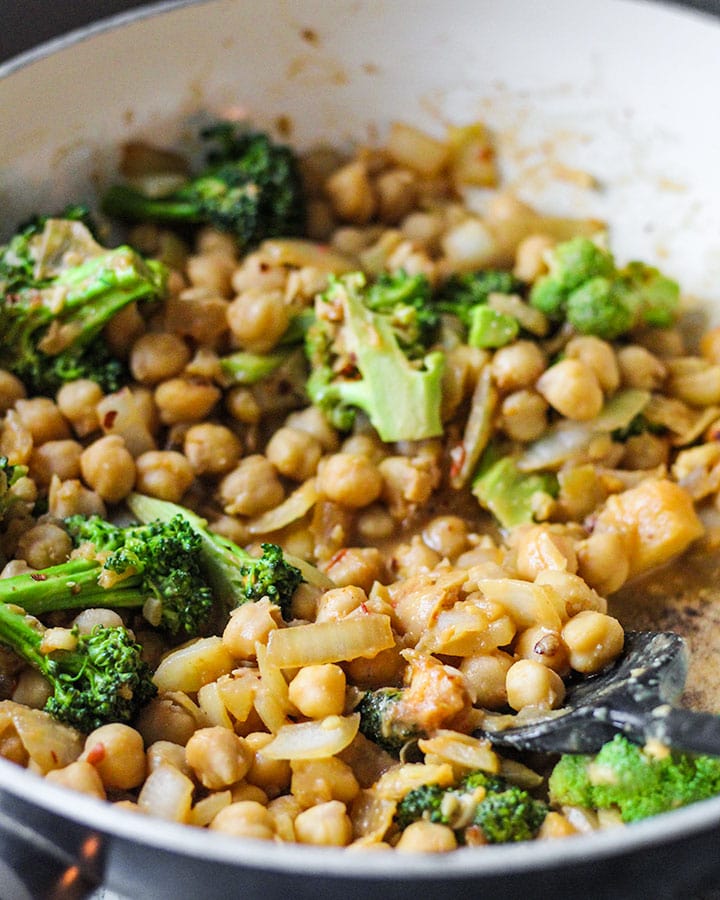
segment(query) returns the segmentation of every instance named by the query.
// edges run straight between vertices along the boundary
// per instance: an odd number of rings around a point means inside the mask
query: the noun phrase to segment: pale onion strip
[[[499,774],[506,780],[526,790],[532,790],[539,787],[543,782],[543,777],[533,770],[518,761],[502,758],[500,758],[500,767]]]
[[[419,740],[418,745],[422,752],[433,757],[432,762],[451,764],[454,769],[461,769],[470,771],[479,769],[492,774],[498,774],[501,769],[500,759],[492,749],[489,741],[477,738],[450,730],[438,730],[431,738]]]
[[[0,733],[12,724],[24,748],[37,769],[43,774],[57,768],[63,768],[77,759],[83,748],[83,741],[79,733],[72,728],[59,722],[43,711],[35,710],[9,700],[0,702]]]
[[[245,722],[253,708],[258,681],[254,673],[242,670],[223,677],[216,682],[218,693],[225,707],[238,722]]]
[[[208,826],[218,813],[232,802],[232,795],[230,790],[213,793],[199,801],[195,804],[190,813],[189,824],[201,827]]]
[[[191,803],[194,786],[192,781],[173,766],[167,765],[161,765],[150,774],[145,781],[138,797],[138,805],[142,811],[150,815],[175,822],[186,823],[190,817]]]
[[[270,691],[285,715],[297,713],[290,701],[288,685],[282,673],[281,669],[268,658],[267,647],[260,642],[256,642],[255,646],[258,668],[262,684]]]
[[[230,672],[234,665],[234,660],[218,636],[196,639],[176,649],[162,659],[152,679],[160,691],[176,690],[195,694],[203,685],[216,680],[221,676]]]
[[[233,725],[226,708],[218,687],[218,682],[210,682],[200,688],[197,695],[199,707],[206,716],[210,725],[232,729]]]
[[[448,787],[454,783],[455,777],[452,766],[447,763],[437,764],[413,763],[399,765],[383,774],[376,784],[373,789],[377,795],[387,800],[399,801],[410,791],[427,784],[436,784],[442,787]]]
[[[307,480],[298,488],[282,503],[276,507],[254,518],[249,519],[245,525],[250,535],[262,535],[277,531],[302,518],[316,503],[318,496],[316,485],[316,480],[314,477]]]
[[[268,239],[261,244],[258,251],[259,256],[267,258],[272,264],[294,268],[301,268],[310,266],[323,272],[338,274],[354,271],[357,267],[353,260],[333,249],[327,245],[301,239],[285,239]]]
[[[491,293],[488,298],[488,306],[496,312],[510,316],[516,320],[523,329],[539,337],[545,337],[549,330],[549,323],[545,315],[539,310],[530,306],[518,296],[498,293]]]
[[[287,562],[299,569],[305,582],[318,588],[323,591],[329,590],[336,587],[335,582],[324,573],[303,559],[286,552],[284,552],[284,556]]]
[[[389,616],[371,613],[338,621],[327,621],[271,631],[267,647],[268,659],[281,668],[289,668],[351,660],[360,657],[372,658],[382,651],[393,647],[395,643]]]
[[[279,729],[273,740],[262,749],[262,756],[272,759],[301,760],[308,759],[322,759],[332,757],[347,747],[353,740],[358,732],[360,719],[360,715],[356,713],[349,716],[329,716],[323,719],[287,725]]]
[[[479,579],[478,588],[486,598],[501,604],[510,614],[520,628],[527,628],[537,625],[543,625],[552,630],[559,630],[562,625],[557,593],[551,587],[514,579]]]
[[[271,733],[275,734],[289,724],[286,712],[282,705],[267,686],[261,682],[259,682],[255,692],[254,705],[256,711],[261,720]]]
[[[209,723],[205,713],[188,695],[181,691],[169,691],[163,693],[163,699],[167,699],[184,710],[194,719],[197,728],[207,727]]]
[[[363,844],[378,842],[383,840],[392,823],[397,806],[396,802],[380,797],[372,790],[363,790],[354,800],[351,809],[351,819],[353,827],[353,833],[357,839],[362,839]]]
[[[498,394],[492,382],[490,366],[486,365],[481,371],[472,397],[470,413],[465,428],[461,445],[462,454],[459,467],[451,475],[451,486],[455,489],[462,488],[474,472],[481,455],[487,446],[492,432],[493,420],[498,399]]]
[[[440,612],[434,624],[427,628],[416,645],[416,649],[429,654],[445,654],[466,657],[496,649],[498,644],[492,641],[492,634],[489,629],[490,623],[485,612],[470,602],[461,601],[455,604],[451,609]]]

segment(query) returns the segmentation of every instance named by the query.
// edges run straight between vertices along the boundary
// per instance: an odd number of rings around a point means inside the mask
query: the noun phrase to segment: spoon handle
[[[628,737],[640,743],[644,743],[651,739],[655,739],[672,748],[693,753],[699,753],[720,756],[720,715],[661,705],[652,710],[607,710],[608,720]]]

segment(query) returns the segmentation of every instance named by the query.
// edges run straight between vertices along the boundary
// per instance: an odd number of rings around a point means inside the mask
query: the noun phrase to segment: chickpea
[[[69,557],[72,550],[72,542],[70,537],[64,529],[50,522],[44,522],[36,525],[23,533],[18,540],[16,555],[35,569],[42,569],[65,562]]]
[[[291,792],[304,809],[333,800],[348,804],[359,794],[360,787],[352,768],[348,764],[336,757],[315,759],[293,760],[290,765],[292,771]]]
[[[669,464],[670,449],[669,440],[665,437],[646,433],[629,437],[625,443],[621,464],[622,468],[633,470],[646,470]]]
[[[520,633],[515,642],[514,651],[517,657],[536,661],[558,673],[561,677],[567,675],[570,669],[567,650],[559,633],[543,626],[533,626]]]
[[[44,397],[36,397],[29,399],[18,399],[14,406],[22,425],[32,435],[34,446],[38,446],[52,440],[62,440],[70,438],[70,432],[67,423],[58,407],[51,399]]]
[[[388,455],[386,446],[376,437],[370,434],[360,433],[351,435],[344,440],[341,447],[342,452],[350,454],[360,454],[366,456],[372,461],[377,464]]]
[[[606,532],[596,532],[577,545],[578,572],[583,579],[602,596],[607,596],[622,587],[629,575],[629,558],[624,537],[617,532],[610,531]]]
[[[45,486],[50,485],[53,475],[57,475],[61,481],[78,478],[80,474],[80,458],[83,451],[82,445],[72,440],[54,440],[46,442],[33,450],[30,459],[30,474],[37,484]]]
[[[50,483],[49,502],[49,512],[51,516],[62,519],[77,514],[88,516],[95,515],[106,516],[106,507],[99,495],[93,491],[83,486],[79,480],[73,479],[62,482],[55,475]]]
[[[254,516],[273,508],[284,500],[284,491],[273,464],[263,456],[257,454],[244,458],[237,467],[223,478],[219,486],[219,494],[226,513],[231,515]]]
[[[231,259],[236,266],[237,249],[237,245],[234,237],[230,234],[222,232],[210,227],[204,227],[198,233],[196,240],[197,249],[200,254],[216,254]]]
[[[546,401],[541,395],[534,391],[523,389],[512,393],[505,397],[501,405],[502,427],[509,437],[522,442],[529,442],[537,439],[544,433],[547,427],[547,419],[548,405]]]
[[[0,415],[14,407],[17,401],[26,397],[26,393],[24,385],[15,375],[4,369],[0,369]]]
[[[270,801],[267,808],[272,818],[276,834],[279,839],[286,842],[296,842],[296,837],[294,827],[294,821],[297,816],[302,810],[302,808],[295,798],[290,795],[282,795]]]
[[[312,240],[324,243],[330,242],[335,226],[335,221],[330,204],[324,200],[310,199],[307,204],[306,227],[308,237]]]
[[[402,220],[401,227],[403,234],[407,239],[433,253],[438,252],[440,239],[444,230],[444,220],[440,214],[431,212],[415,211],[410,213]]]
[[[533,387],[538,379],[547,368],[547,362],[545,354],[536,344],[529,341],[520,340],[500,349],[494,354],[491,365],[493,377],[498,387],[504,391],[511,391]]]
[[[155,391],[154,397],[162,422],[167,425],[175,424],[181,422],[193,422],[202,420],[208,417],[213,408],[221,397],[221,390],[214,385],[201,380],[178,378],[171,378],[158,385]]]
[[[136,460],[136,488],[139,492],[171,502],[178,503],[194,481],[194,473],[190,462],[180,453],[173,451],[157,451],[153,450],[142,454]]]
[[[252,732],[246,736],[245,740],[253,752],[253,760],[246,777],[247,782],[262,789],[268,797],[275,798],[289,789],[291,778],[291,772],[290,763],[286,760],[275,760],[263,755],[262,749],[273,740],[273,735],[266,732]]]
[[[345,704],[346,679],[343,670],[335,664],[325,664],[321,665],[310,665],[302,668],[289,684],[289,698],[303,716],[315,719],[321,719],[327,716],[342,714]]]
[[[353,509],[358,509],[369,505],[379,498],[382,488],[382,479],[379,469],[367,457],[357,454],[337,453],[323,460],[318,470],[318,490],[334,503]]]
[[[34,709],[42,709],[53,692],[52,688],[46,678],[33,668],[24,668],[19,675],[12,696],[12,700]]]
[[[655,390],[662,386],[667,376],[667,369],[664,363],[643,347],[635,344],[623,347],[618,350],[617,357],[622,383],[626,387],[647,390]]]
[[[253,757],[253,752],[245,740],[226,728],[214,726],[197,730],[188,741],[185,749],[186,761],[204,786],[212,790],[218,790],[241,780],[248,773]]]
[[[231,279],[236,266],[235,259],[225,253],[209,251],[205,251],[197,255],[188,257],[186,267],[189,280],[194,287],[202,287],[213,293],[225,298],[229,298],[232,292]]]
[[[305,409],[291,414],[286,420],[285,425],[308,433],[317,439],[321,444],[324,450],[328,452],[334,452],[338,446],[338,434],[328,423],[322,411],[315,406],[310,406]]]
[[[340,220],[363,226],[371,219],[376,207],[376,199],[365,162],[357,159],[334,171],[325,183],[325,191],[335,214]]]
[[[259,422],[261,417],[261,409],[255,397],[249,389],[241,386],[236,386],[228,391],[225,396],[225,406],[230,416],[237,421],[246,424],[255,424]]]
[[[275,833],[273,818],[265,806],[255,801],[249,800],[232,803],[217,814],[210,824],[210,829],[240,837],[262,840],[273,840]]]
[[[254,659],[256,655],[256,643],[267,644],[271,632],[278,628],[278,608],[266,597],[256,602],[243,604],[232,611],[228,622],[223,632],[222,638],[223,644],[235,659]]]
[[[361,588],[353,584],[352,586],[333,588],[323,593],[318,600],[316,622],[329,621],[334,621],[344,618],[367,601],[367,593]]]
[[[423,530],[423,539],[426,544],[445,558],[454,559],[467,549],[468,543],[468,530],[466,522],[458,516],[452,515],[446,515],[433,518]]]
[[[396,849],[401,852],[424,853],[431,853],[446,852],[456,849],[457,841],[453,830],[447,826],[421,819],[412,823],[406,827],[396,845]]]
[[[161,695],[152,700],[141,710],[135,723],[138,730],[142,735],[146,745],[150,745],[160,741],[166,741],[178,744],[184,747],[196,729],[196,721],[190,712],[170,697]]]
[[[180,291],[179,295],[171,293],[165,303],[164,327],[169,332],[189,337],[197,344],[211,348],[218,343],[227,330],[227,315],[228,301],[205,288],[191,287]]]
[[[326,563],[321,567],[339,587],[355,585],[369,592],[376,580],[383,580],[385,572],[384,562],[380,551],[374,547],[346,547],[339,551]]]
[[[392,536],[395,530],[396,524],[392,517],[380,503],[368,507],[358,514],[355,524],[359,536],[367,543],[376,543]]]
[[[536,660],[528,659],[521,659],[513,664],[508,670],[506,678],[506,686],[509,706],[518,711],[528,707],[537,707],[549,709],[556,709],[562,704],[565,694],[565,687],[561,678],[557,673]]]
[[[507,704],[507,694],[506,681],[507,673],[514,662],[513,657],[502,651],[496,651],[492,653],[473,656],[463,659],[459,669],[465,677],[466,687],[474,705],[492,710],[501,709]]]
[[[266,353],[274,348],[287,329],[289,322],[290,314],[282,292],[251,288],[238,295],[229,305],[227,311],[227,321],[234,338],[241,348],[254,353]]]
[[[191,350],[179,335],[167,332],[151,333],[143,334],[134,344],[130,356],[130,368],[135,380],[145,384],[156,384],[180,374],[191,358]]]
[[[83,452],[80,459],[81,471],[84,481],[104,500],[110,503],[116,503],[125,498],[133,488],[136,475],[135,461],[119,435],[107,435],[90,444]]]
[[[565,625],[562,631],[562,638],[568,649],[570,665],[575,670],[585,674],[591,674],[599,671],[613,661],[622,651],[624,644],[624,632],[619,620],[605,614],[590,610],[585,610],[572,617]]]
[[[106,793],[100,776],[94,766],[83,760],[78,760],[61,769],[56,769],[47,773],[46,779],[54,783],[102,800],[106,800]]]
[[[315,474],[322,454],[322,446],[317,439],[308,433],[295,428],[283,427],[275,432],[268,443],[266,449],[266,455],[269,460],[283,476],[299,482],[304,481]]]
[[[249,289],[258,289],[266,291],[283,291],[287,278],[285,267],[269,262],[267,255],[258,251],[246,256],[239,267],[235,271],[232,277],[232,284],[233,290],[240,294]]]
[[[99,429],[99,420],[96,407],[103,397],[103,391],[97,383],[88,379],[81,379],[62,385],[57,394],[57,404],[63,416],[69,421],[78,437],[84,437]]]
[[[143,740],[139,732],[127,725],[118,723],[112,723],[97,728],[87,736],[81,758],[93,765],[98,773],[106,790],[129,790],[138,786],[144,781],[146,774],[146,759]]]
[[[233,802],[250,801],[258,803],[264,807],[268,805],[268,795],[263,789],[256,785],[247,783],[247,781],[242,781],[232,787],[231,796]]]
[[[546,255],[554,247],[555,242],[551,236],[542,233],[532,234],[520,241],[515,252],[515,261],[513,272],[516,278],[531,283],[547,272]]]
[[[603,394],[598,380],[593,370],[580,360],[566,358],[549,368],[538,380],[536,386],[537,390],[551,406],[567,418],[577,421],[585,421],[595,418],[603,407]]]
[[[416,175],[408,169],[398,168],[393,168],[378,175],[374,183],[378,201],[378,214],[381,221],[389,225],[396,225],[413,210],[417,198]]]
[[[352,839],[352,825],[344,804],[336,799],[313,807],[300,813],[295,820],[294,824],[297,841],[303,844],[310,844],[328,846],[346,846]]]
[[[122,309],[113,316],[103,329],[103,337],[106,341],[113,355],[123,359],[127,358],[128,349],[132,344],[145,330],[145,322],[137,308],[137,304],[133,302]]]
[[[620,383],[620,371],[613,347],[610,343],[593,336],[576,337],[569,341],[565,348],[565,357],[577,359],[586,365],[594,372],[603,391],[607,394],[613,393],[618,387]]]
[[[405,661],[400,654],[400,647],[397,645],[380,652],[371,658],[359,657],[342,664],[350,681],[354,686],[363,690],[372,690],[401,682],[406,666]]]
[[[193,426],[186,432],[183,450],[194,472],[199,475],[206,474],[210,475],[225,474],[236,466],[242,454],[242,443],[239,437],[227,427],[209,422],[204,422]]]

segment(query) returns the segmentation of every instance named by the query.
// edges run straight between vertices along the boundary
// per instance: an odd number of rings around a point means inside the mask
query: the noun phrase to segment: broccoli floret
[[[43,631],[39,624],[8,604],[0,603],[0,640],[48,680],[52,693],[45,705],[45,710],[55,717],[87,733],[108,722],[130,722],[142,706],[156,694],[156,688],[151,679],[151,670],[141,658],[141,649],[125,628],[96,626],[90,634],[80,634],[76,629],[72,631],[77,645],[71,650],[55,650],[46,654],[42,649]]]
[[[6,457],[0,455],[0,527],[9,516],[20,500],[12,490],[18,481],[27,474],[27,467],[19,465],[11,465]]]
[[[106,392],[118,389],[125,378],[124,365],[112,357],[100,336],[101,330],[120,310],[134,301],[158,299],[164,293],[166,270],[159,262],[144,259],[128,246],[109,250],[99,245],[85,225],[77,219],[47,219],[30,225],[0,250],[0,332],[3,336],[0,352],[0,365],[15,373],[35,393],[54,394],[63,383],[81,378],[96,380]]]
[[[365,304],[370,310],[388,317],[399,344],[408,358],[414,359],[424,356],[436,337],[440,316],[432,304],[430,283],[423,274],[409,275],[402,269],[392,273],[383,273],[368,287],[365,297]]]
[[[473,311],[479,306],[486,305],[491,293],[514,294],[522,290],[523,284],[509,272],[494,270],[481,270],[453,275],[446,281],[437,293],[434,304],[436,311],[457,316],[468,329],[472,328]]]
[[[286,331],[272,353],[262,354],[240,351],[220,358],[220,367],[225,378],[232,384],[253,385],[265,380],[283,367],[290,369],[301,353],[300,349],[304,343],[308,330],[315,321],[313,309],[306,309],[293,317]]]
[[[637,297],[623,279],[598,276],[585,282],[569,294],[566,305],[566,320],[581,334],[595,335],[605,340],[612,340],[628,332],[633,328],[637,318]]]
[[[558,478],[554,473],[546,472],[526,473],[519,471],[512,457],[500,455],[497,447],[492,445],[484,452],[472,485],[472,492],[482,506],[493,514],[503,528],[511,528],[524,523],[529,523],[535,520],[539,502],[548,497],[557,497],[559,490]]]
[[[383,312],[371,310],[367,301],[368,294],[364,274],[358,272],[331,280],[329,287],[316,301],[317,322],[308,332],[305,349],[312,369],[306,388],[311,401],[321,409],[333,425],[341,430],[347,430],[352,426],[356,409],[363,409],[383,441],[418,440],[443,434],[440,413],[444,354],[436,350],[413,360],[401,347],[409,332],[397,329],[395,319],[406,314],[416,323],[418,337],[422,332],[415,304],[401,303],[402,314],[397,312],[391,302],[381,303],[376,292],[373,302]],[[413,344],[413,354],[423,345]]]
[[[548,811],[546,804],[532,798],[528,792],[486,772],[476,770],[454,785],[443,788],[436,784],[424,785],[410,791],[398,804],[394,823],[402,830],[415,821],[422,819],[446,825],[457,831],[460,842],[464,842],[468,825],[481,829],[485,841],[489,843],[503,843],[530,840],[535,837]]]
[[[267,237],[301,235],[305,227],[305,197],[297,160],[291,149],[275,143],[264,133],[238,131],[232,123],[223,122],[201,132],[201,138],[217,146],[208,153],[206,169],[179,188],[162,197],[150,197],[131,187],[118,185],[110,189],[103,200],[103,210],[111,216],[137,221],[155,221],[195,226],[208,224],[235,237],[242,248],[254,245]]]
[[[555,246],[548,259],[549,273],[536,281],[530,293],[530,303],[552,319],[559,320],[565,318],[568,297],[576,289],[586,282],[596,277],[609,277],[615,272],[615,265],[613,256],[588,238],[578,237]]]
[[[363,735],[377,744],[390,753],[396,755],[407,742],[424,734],[416,724],[403,718],[403,688],[381,688],[366,693],[356,708],[356,712],[360,714],[360,730]]]
[[[472,309],[470,317],[471,322],[468,337],[468,345],[484,349],[495,349],[505,346],[513,341],[518,335],[520,327],[516,319],[509,315],[495,311],[487,306],[480,305]]]
[[[677,316],[680,302],[680,291],[677,282],[665,276],[656,268],[640,262],[631,262],[621,270],[620,275],[628,286],[639,298],[638,304],[642,323],[652,327],[667,328],[673,325]]]
[[[113,608],[142,608],[150,623],[174,635],[194,636],[201,632],[208,620],[213,604],[213,592],[200,570],[198,559],[200,539],[180,516],[168,522],[137,526],[117,527],[96,516],[88,518],[78,515],[66,520],[66,526],[76,546],[87,543],[94,545],[94,553],[88,557],[73,558],[64,563],[31,573],[0,580],[0,602],[13,603],[36,617],[50,612],[94,607]]]
[[[266,597],[279,606],[284,619],[290,620],[293,595],[311,567],[293,558],[292,564],[277,544],[262,543],[262,557],[256,558],[223,536],[210,531],[205,520],[184,508],[172,503],[143,495],[134,494],[127,500],[131,509],[142,521],[171,521],[177,517],[182,519],[198,539],[198,562],[218,599],[230,610],[246,602],[251,602]]]
[[[578,806],[590,809],[618,809],[624,822],[632,822],[720,794],[720,758],[705,756],[694,756],[677,752],[669,753],[665,756],[653,756],[620,734],[603,746],[596,756],[582,755],[564,755],[554,768],[549,780],[550,799],[554,804]]]

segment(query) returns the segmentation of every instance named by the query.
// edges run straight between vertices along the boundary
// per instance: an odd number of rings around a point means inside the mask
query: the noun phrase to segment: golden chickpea
[[[125,446],[123,439],[117,435],[107,435],[90,444],[82,453],[80,461],[83,480],[106,502],[116,503],[125,498],[133,489],[136,474],[135,461]]]
[[[263,789],[256,785],[250,784],[245,780],[231,787],[232,802],[251,801],[258,803],[264,807],[268,805],[268,795]]]
[[[337,800],[333,800],[310,808],[299,814],[295,820],[294,824],[297,841],[303,844],[310,844],[326,846],[346,846],[352,839],[352,825],[344,804]]]
[[[292,771],[291,792],[303,808],[307,808],[333,800],[349,804],[359,793],[360,787],[352,768],[348,764],[336,757],[304,760],[293,760],[290,765]]]
[[[370,690],[401,682],[406,666],[405,660],[400,656],[400,647],[397,645],[380,652],[371,658],[359,657],[343,664],[349,680],[354,686],[363,690]]]
[[[52,688],[46,678],[33,668],[25,668],[20,672],[11,698],[14,702],[19,703],[34,709],[43,709],[53,692]]]
[[[369,505],[379,498],[382,488],[382,478],[379,470],[367,457],[358,454],[338,453],[323,460],[318,470],[318,490],[329,499],[342,506],[353,509],[358,509]]]
[[[191,358],[191,351],[185,342],[179,335],[167,332],[151,332],[143,335],[134,343],[130,356],[130,368],[135,380],[145,384],[155,384],[180,374]]]
[[[273,735],[265,732],[252,732],[246,736],[245,740],[253,752],[253,761],[245,779],[248,783],[262,788],[268,797],[275,798],[289,789],[291,778],[291,772],[290,763],[286,760],[275,760],[263,755],[262,750],[273,739]]]
[[[226,513],[231,515],[252,516],[257,515],[279,505],[284,500],[284,490],[272,463],[263,456],[256,454],[247,457],[241,461],[237,468],[224,477],[219,486],[219,495]]]
[[[502,651],[497,651],[493,653],[473,656],[463,659],[459,669],[465,677],[465,682],[470,696],[474,705],[492,710],[501,709],[507,704],[507,696],[506,681],[507,673],[514,662],[513,657]]]
[[[466,522],[458,516],[452,515],[434,517],[425,527],[423,531],[423,539],[425,543],[444,557],[453,560],[468,548],[468,528]]]
[[[453,830],[447,826],[421,819],[410,824],[403,832],[396,846],[397,851],[416,853],[433,853],[446,852],[456,849],[457,841]]]
[[[15,375],[4,369],[0,369],[0,415],[13,408],[17,400],[27,397],[24,385]]]
[[[567,649],[564,644],[561,635],[556,631],[540,626],[532,626],[519,634],[514,645],[514,651],[517,657],[536,661],[558,673],[562,677],[569,673],[570,668]]]
[[[103,329],[103,336],[114,356],[126,360],[129,347],[145,331],[145,321],[138,311],[136,303],[131,303],[116,313]]]
[[[322,665],[312,665],[302,668],[289,684],[289,699],[305,717],[319,719],[332,715],[339,715],[344,711],[346,682],[345,674],[341,668],[333,663]]]
[[[251,288],[269,291],[276,290],[284,290],[287,277],[287,272],[283,266],[271,263],[268,259],[267,255],[257,251],[246,256],[239,267],[235,271],[232,277],[232,287],[239,294]]]
[[[270,801],[267,808],[272,818],[276,835],[281,841],[294,843],[296,839],[294,827],[294,821],[297,816],[302,810],[302,808],[295,798],[290,795],[282,795]]]
[[[18,540],[16,555],[35,569],[42,569],[65,562],[69,557],[72,550],[72,541],[64,529],[50,522],[44,522],[36,525],[23,533]]]
[[[84,437],[99,429],[99,420],[96,407],[103,397],[103,391],[97,383],[88,379],[81,379],[62,385],[57,394],[57,404],[62,414],[71,424],[78,437]]]
[[[230,303],[227,310],[228,325],[237,344],[243,349],[256,353],[266,353],[273,349],[287,329],[289,322],[289,311],[282,292],[250,288],[243,292]]]
[[[322,453],[322,446],[318,440],[309,433],[291,427],[282,427],[273,434],[266,448],[266,456],[282,475],[293,480],[301,482],[313,476],[317,469]]]
[[[185,750],[187,763],[204,786],[212,790],[218,790],[240,781],[248,773],[253,757],[253,752],[245,740],[226,728],[216,726],[200,729],[194,733],[187,743]]]
[[[547,264],[545,260],[546,255],[555,245],[554,239],[545,233],[532,234],[520,241],[515,252],[515,262],[513,270],[515,277],[529,283],[533,282],[539,277],[547,272]]]
[[[720,328],[716,327],[705,332],[702,336],[700,342],[700,352],[703,357],[713,364],[720,364]],[[0,396],[2,396],[2,381],[0,380]],[[1,380],[2,373],[0,373]]]
[[[562,704],[565,694],[565,687],[563,681],[555,671],[532,659],[521,659],[513,664],[508,670],[506,677],[506,687],[509,706],[518,711],[528,707],[537,707],[547,709],[556,709]]]
[[[193,286],[205,288],[213,293],[226,298],[230,297],[232,291],[231,286],[231,278],[236,267],[236,263],[233,257],[221,252],[207,251],[187,258],[186,266],[188,277]]]
[[[400,544],[396,546],[390,561],[391,570],[400,578],[404,578],[422,571],[429,571],[441,562],[442,556],[435,550],[430,547],[417,535],[413,535],[409,543]]]
[[[520,340],[498,350],[494,355],[491,363],[493,378],[500,389],[504,391],[510,391],[533,387],[535,383],[545,370],[547,366],[546,356],[536,344],[529,341]]]
[[[377,547],[346,547],[336,554],[326,563],[322,567],[323,571],[340,587],[354,585],[359,587],[366,591],[370,591],[375,581],[383,580],[385,575],[385,569],[383,557]]]
[[[569,341],[565,348],[565,357],[577,359],[582,362],[594,372],[603,391],[607,394],[613,393],[618,387],[620,383],[620,371],[613,347],[610,343],[593,336],[576,337]]]
[[[263,805],[255,801],[248,800],[233,803],[221,810],[210,823],[209,829],[240,837],[262,840],[273,840],[275,833],[273,818]]]
[[[647,390],[655,390],[662,386],[667,376],[667,369],[664,363],[645,348],[639,345],[632,344],[618,349],[617,358],[622,382],[625,387]]]
[[[324,592],[320,597],[317,604],[316,622],[335,621],[343,618],[368,601],[367,594],[362,588],[354,585],[352,586],[334,588]]]
[[[78,760],[63,768],[50,771],[45,777],[48,781],[102,800],[106,800],[106,793],[101,778],[94,766],[83,760]]]
[[[569,419],[577,421],[585,421],[595,418],[602,408],[604,398],[599,382],[593,370],[580,360],[566,358],[546,370],[536,383],[536,389],[553,408]]]
[[[239,422],[246,424],[255,424],[259,422],[261,417],[262,412],[259,403],[253,394],[247,387],[237,386],[228,390],[225,396],[225,407],[230,416]]]
[[[194,422],[207,418],[221,396],[221,390],[214,385],[201,380],[178,378],[172,378],[158,385],[155,391],[154,397],[162,422],[167,425],[183,422]]]
[[[513,392],[504,398],[501,407],[501,424],[503,429],[512,439],[524,442],[529,442],[537,439],[544,433],[547,428],[548,405],[545,399],[535,391],[522,389]]]
[[[321,410],[315,406],[310,406],[303,410],[290,414],[285,421],[285,425],[308,433],[317,439],[325,451],[334,452],[339,444],[337,432],[331,427]]]
[[[196,721],[190,712],[170,697],[160,695],[152,700],[141,710],[135,723],[138,730],[142,735],[146,745],[150,745],[160,741],[166,741],[185,746],[196,729]]]
[[[71,437],[70,431],[67,423],[58,407],[51,399],[44,397],[35,397],[30,399],[17,399],[15,407],[21,423],[31,434],[36,447],[48,441],[55,440],[63,440]]]
[[[389,225],[397,224],[414,209],[417,197],[416,182],[417,178],[415,174],[408,169],[394,168],[381,173],[375,180],[375,188],[378,200],[378,214],[381,221]]]
[[[233,610],[223,632],[222,638],[223,644],[235,659],[254,659],[256,655],[256,643],[267,644],[271,632],[278,628],[278,608],[266,597],[256,602],[243,604]]]
[[[325,191],[335,214],[341,220],[360,225],[366,224],[371,218],[376,208],[376,200],[366,164],[362,161],[355,160],[336,170],[328,179],[325,184]]]
[[[106,516],[106,507],[102,500],[97,493],[83,486],[79,480],[73,479],[62,482],[56,477],[51,480],[49,496],[49,514],[54,517],[62,519],[77,514],[88,516],[95,515]]]
[[[205,288],[191,287],[180,291],[179,296],[171,294],[165,302],[164,326],[167,331],[191,338],[196,344],[212,348],[216,345],[227,331],[227,313],[228,301]]]
[[[629,575],[629,558],[624,537],[616,532],[596,532],[577,545],[578,572],[585,581],[600,594],[605,597],[622,587]]]
[[[37,484],[45,486],[49,485],[54,474],[62,481],[78,478],[80,474],[80,458],[84,448],[78,442],[71,440],[56,440],[46,442],[33,450],[30,459],[30,474]]]
[[[239,437],[227,427],[209,422],[205,422],[192,426],[186,433],[183,447],[184,453],[195,473],[199,475],[207,474],[211,475],[224,474],[233,469],[237,464],[242,454],[242,443]]]
[[[622,626],[618,620],[608,615],[590,610],[585,610],[572,617],[563,627],[562,638],[569,651],[569,660],[572,668],[584,674],[591,674],[599,671],[612,662],[622,651],[624,644],[624,632]]]
[[[144,781],[146,774],[146,759],[143,740],[139,732],[127,725],[119,723],[111,723],[96,729],[87,736],[83,753],[81,758],[95,767],[106,790],[129,790],[138,786]]]
[[[152,450],[142,454],[136,461],[136,488],[139,492],[171,502],[179,503],[183,496],[190,487],[194,479],[194,474],[191,464],[182,454],[175,451],[156,451]]]

